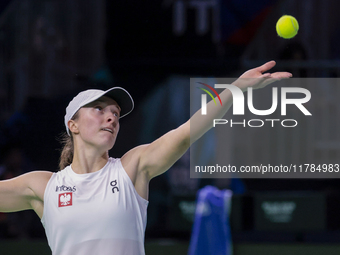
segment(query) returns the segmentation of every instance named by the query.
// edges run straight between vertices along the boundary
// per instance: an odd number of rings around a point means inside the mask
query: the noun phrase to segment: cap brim
[[[124,89],[120,87],[114,87],[104,92],[100,97],[105,96],[109,97],[117,102],[120,108],[121,108],[120,117],[121,118],[125,116],[130,113],[133,110],[134,106],[134,102],[130,94]]]

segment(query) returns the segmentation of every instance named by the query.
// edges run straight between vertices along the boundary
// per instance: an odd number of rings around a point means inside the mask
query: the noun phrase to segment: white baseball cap
[[[80,92],[77,96],[75,96],[69,104],[66,109],[66,114],[64,118],[66,128],[68,135],[70,135],[67,123],[68,123],[80,108],[98,99],[103,96],[109,97],[116,101],[121,109],[120,118],[124,117],[132,111],[134,107],[134,102],[130,94],[124,89],[120,87],[114,87],[105,91],[96,89],[91,89],[84,91]]]

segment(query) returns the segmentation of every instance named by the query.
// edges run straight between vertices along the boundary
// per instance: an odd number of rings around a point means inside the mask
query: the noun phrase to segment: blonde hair
[[[61,135],[61,137],[60,141],[63,146],[63,148],[60,156],[59,165],[59,169],[60,171],[72,163],[74,154],[74,148],[73,137],[71,131],[70,132],[69,130],[70,134],[69,136],[66,132]],[[76,120],[79,116],[79,110],[72,118],[72,120]]]

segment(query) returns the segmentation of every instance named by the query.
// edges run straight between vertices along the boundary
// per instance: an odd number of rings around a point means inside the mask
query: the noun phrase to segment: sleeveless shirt
[[[76,174],[70,166],[52,175],[46,187],[44,195],[44,207],[43,216],[41,220],[46,232],[47,239],[53,255],[92,255],[96,254],[105,255],[138,255],[145,254],[144,247],[144,236],[146,225],[147,207],[148,201],[142,198],[137,192],[131,180],[125,171],[121,163],[120,159],[109,158],[107,164],[100,170],[94,173],[82,174]]]

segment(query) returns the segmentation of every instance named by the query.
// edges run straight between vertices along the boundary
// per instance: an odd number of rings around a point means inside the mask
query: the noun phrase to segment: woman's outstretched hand
[[[274,61],[270,61],[258,67],[249,70],[242,74],[233,84],[240,88],[242,91],[246,91],[248,87],[252,87],[255,89],[262,88],[276,81],[292,77],[292,73],[286,72],[264,73],[274,67],[277,63]]]

